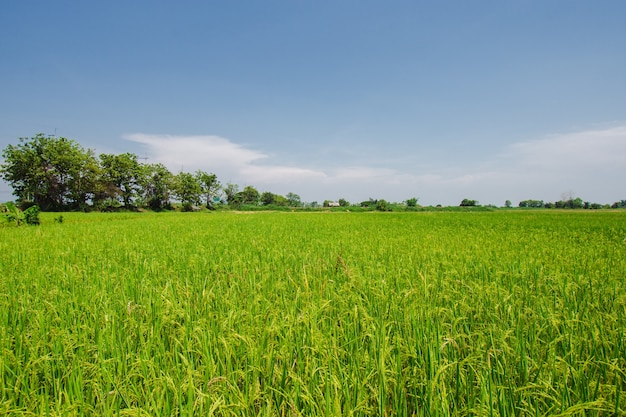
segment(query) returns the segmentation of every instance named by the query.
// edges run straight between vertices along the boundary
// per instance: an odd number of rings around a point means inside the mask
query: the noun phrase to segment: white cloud
[[[609,203],[623,197],[626,174],[624,163],[626,159],[626,125],[601,130],[592,130],[547,136],[543,138],[516,143],[509,146],[502,154],[494,156],[491,161],[485,161],[484,168],[459,176],[451,181],[455,183],[468,185],[469,191],[487,197],[490,202],[499,203],[493,196],[515,200],[531,199],[558,200],[565,190],[574,190],[575,194],[586,200],[603,203]]]
[[[249,184],[257,186],[283,182],[287,184],[309,179],[321,179],[325,177],[324,173],[316,170],[296,167],[262,163],[270,158],[268,154],[234,143],[227,139],[217,136],[190,136],[131,134],[124,136],[125,139],[146,145],[149,150],[150,160],[162,163],[174,172],[181,170],[191,172],[200,169],[216,173],[224,181]]]
[[[219,167],[243,167],[247,166],[255,161],[267,158],[267,155],[259,151],[249,149],[218,136],[186,136],[138,134],[124,135],[124,138],[128,140],[146,145],[149,149],[150,157],[164,164],[172,169],[183,166],[194,169],[210,166]]]
[[[626,126],[602,130],[596,130],[549,136],[542,139],[518,143],[511,146],[510,150],[513,156],[518,158],[521,166],[549,170],[564,170],[611,169],[622,166],[626,160]]]

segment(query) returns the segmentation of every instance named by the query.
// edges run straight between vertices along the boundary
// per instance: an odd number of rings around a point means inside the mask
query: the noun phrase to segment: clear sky
[[[219,180],[281,194],[296,192],[304,201],[384,199],[395,202],[418,196],[420,204],[459,204],[464,197],[496,205],[528,199],[558,200],[567,192],[590,202],[609,203],[626,198],[626,0],[417,1],[371,0],[141,1],[0,1],[0,149],[39,132],[67,137],[98,153],[133,152],[153,163],[164,162],[174,173],[202,169],[216,174]],[[9,185],[0,182],[0,201],[12,199]]]

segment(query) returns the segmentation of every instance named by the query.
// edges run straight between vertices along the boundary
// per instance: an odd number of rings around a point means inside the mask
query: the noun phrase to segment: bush
[[[376,201],[376,210],[379,211],[391,211],[391,209],[387,201],[383,199]]]
[[[15,223],[18,227],[24,223],[31,225],[40,225],[39,214],[40,211],[38,206],[36,205],[31,206],[24,211],[20,210],[13,202],[7,202],[7,203],[0,205],[0,214],[6,219],[8,223]]]
[[[24,219],[27,225],[38,225],[40,224],[39,213],[40,211],[38,206],[36,205],[30,207],[23,212],[24,214]]]

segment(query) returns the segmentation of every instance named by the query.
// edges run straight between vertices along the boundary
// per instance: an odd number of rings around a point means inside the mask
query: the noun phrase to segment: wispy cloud
[[[512,156],[518,160],[520,167],[532,167],[543,170],[572,172],[584,170],[603,170],[623,167],[626,160],[626,125],[602,130],[595,130],[548,136],[541,139],[517,143],[511,146],[509,150]]]
[[[250,165],[256,161],[264,159],[268,156],[262,152],[250,149],[218,136],[190,136],[137,134],[124,135],[125,139],[142,144],[148,147],[151,158],[163,163],[172,169],[183,166],[188,167],[187,169],[197,169],[211,166],[219,168],[228,167],[242,168]]]
[[[264,152],[252,149],[218,136],[199,136],[155,135],[137,133],[124,136],[125,139],[147,146],[150,159],[162,163],[175,172],[180,170],[189,171],[200,169],[214,172],[225,180],[250,184],[261,184],[265,185],[280,182],[291,183],[312,178],[321,179],[325,177],[324,172],[299,167],[271,164],[266,161],[271,157]]]
[[[515,143],[509,146],[501,153],[484,162],[482,167],[450,179],[454,183],[465,183],[471,191],[484,196],[495,195],[518,200],[531,198],[549,200],[557,200],[565,190],[574,190],[577,195],[585,199],[600,202],[611,202],[619,198],[625,192],[626,172],[624,165],[626,158],[626,126],[618,126],[612,128],[574,132],[565,134],[551,135],[536,139]]]

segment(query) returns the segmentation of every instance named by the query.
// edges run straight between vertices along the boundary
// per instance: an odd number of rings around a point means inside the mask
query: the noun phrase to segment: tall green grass
[[[498,212],[488,213],[255,213],[65,214],[63,224],[53,222],[54,214],[43,213],[41,227],[0,228],[0,415],[252,415],[275,416],[348,415],[490,415],[624,415],[626,379],[626,216],[621,212]]]

